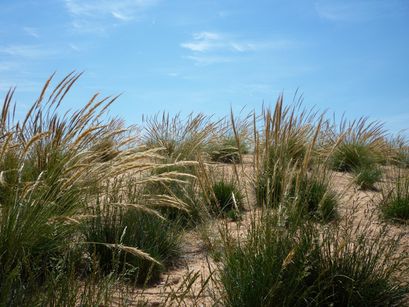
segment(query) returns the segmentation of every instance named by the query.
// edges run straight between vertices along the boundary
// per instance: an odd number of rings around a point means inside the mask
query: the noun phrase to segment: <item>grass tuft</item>
[[[241,163],[241,155],[249,153],[249,149],[247,144],[243,142],[240,143],[240,149],[238,146],[235,137],[226,137],[217,143],[211,146],[210,151],[210,156],[212,161],[223,163]]]
[[[377,234],[372,241],[365,236],[367,230],[341,231],[328,228],[320,235],[316,228],[311,225],[294,225],[284,228],[280,221],[280,217],[266,212],[259,220],[255,219],[244,243],[235,243],[230,239],[225,242],[225,252],[222,262],[220,279],[224,295],[222,303],[226,306],[354,306],[371,306],[400,305],[408,291],[407,285],[396,281],[393,274],[407,272],[407,263],[403,257],[396,259],[389,258],[388,262],[383,261],[384,257],[389,257],[396,249],[397,241],[386,241],[384,232]]]
[[[359,168],[354,170],[355,183],[362,189],[365,190],[376,190],[375,183],[379,182],[380,181],[382,177],[382,170],[374,165],[372,166],[368,166]]]
[[[159,281],[161,272],[171,265],[178,256],[180,251],[180,235],[177,227],[168,222],[152,214],[139,212],[135,209],[128,209],[124,211],[120,210],[108,211],[102,214],[97,214],[97,218],[93,219],[89,226],[85,231],[86,239],[90,246],[90,253],[96,257],[102,272],[108,274],[115,272],[140,285],[151,284]],[[128,248],[121,248],[125,246]]]
[[[225,180],[215,181],[212,186],[212,190],[214,194],[214,199],[212,202],[212,206],[218,214],[222,213],[234,219],[238,218],[243,207],[243,202],[244,198],[240,190],[234,181],[226,182]]]
[[[409,222],[409,176],[399,172],[397,175],[397,178],[396,182],[390,184],[382,193],[382,198],[380,207],[383,214],[387,219],[391,219],[398,222],[405,223]]]

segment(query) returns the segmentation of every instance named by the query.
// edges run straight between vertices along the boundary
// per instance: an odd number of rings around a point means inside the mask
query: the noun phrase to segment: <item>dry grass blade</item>
[[[93,244],[106,246],[107,248],[120,250],[133,255],[140,258],[148,260],[159,265],[163,265],[160,262],[153,258],[147,253],[135,247],[126,246],[121,244],[114,244],[95,242],[85,242],[88,244]]]

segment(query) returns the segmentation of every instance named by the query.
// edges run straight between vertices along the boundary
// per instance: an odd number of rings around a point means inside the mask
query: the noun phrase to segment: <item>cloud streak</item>
[[[222,63],[231,62],[237,60],[238,54],[242,54],[265,50],[279,50],[293,48],[296,44],[293,42],[288,40],[254,41],[240,39],[224,33],[203,31],[201,32],[194,33],[191,40],[180,44],[181,47],[192,52],[192,55],[184,57],[194,61],[197,65],[208,65],[218,63]]]
[[[140,16],[140,14],[148,8],[154,6],[159,0],[118,0],[114,1],[110,0],[65,0],[65,6],[68,12],[71,16],[73,20],[72,25],[76,30],[86,32],[105,32],[109,24],[130,22]]]
[[[355,22],[364,21],[387,16],[393,16],[400,13],[406,9],[402,5],[401,1],[397,0],[380,1],[374,0],[365,0],[347,1],[333,0],[327,1],[320,0],[314,3],[314,8],[320,18],[332,21],[353,21]]]
[[[17,57],[31,59],[41,58],[50,56],[58,54],[58,50],[47,48],[43,46],[37,45],[33,45],[17,44],[15,45],[0,46],[0,54],[4,54],[13,57]]]
[[[193,33],[193,40],[186,42],[181,44],[181,47],[196,52],[205,52],[219,50],[243,52],[253,50],[255,49],[255,45],[253,44],[232,39],[227,36],[220,33],[214,32],[204,32]]]
[[[194,52],[199,52],[203,53],[206,52],[219,51],[242,52],[256,51],[260,50],[275,49],[284,49],[291,48],[295,46],[294,42],[287,40],[265,41],[249,41],[232,38],[231,36],[215,32],[200,32],[193,34],[193,40],[185,42],[180,45],[183,48],[188,49]]]
[[[36,28],[30,27],[23,27],[23,30],[26,34],[35,38],[39,38],[38,30]]]

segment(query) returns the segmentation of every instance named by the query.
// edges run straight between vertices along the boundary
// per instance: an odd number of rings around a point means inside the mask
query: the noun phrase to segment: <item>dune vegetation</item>
[[[80,74],[71,73],[55,84],[54,75],[47,81],[23,118],[16,117],[13,88],[4,97],[0,120],[0,306],[215,306],[405,306],[409,303],[409,143],[404,137],[391,135],[382,124],[365,118],[337,123],[318,111],[305,109],[301,103],[286,104],[282,95],[274,105],[241,117],[232,113],[219,120],[204,114],[192,114],[186,117],[164,113],[145,119],[141,127],[126,127],[121,119],[108,117],[107,111],[119,97],[101,97],[97,94],[85,101],[81,109],[63,112],[67,92],[74,90]]]

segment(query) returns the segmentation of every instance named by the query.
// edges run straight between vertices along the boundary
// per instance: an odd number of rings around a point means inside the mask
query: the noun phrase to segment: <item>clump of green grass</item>
[[[190,227],[198,225],[207,219],[210,215],[210,209],[206,205],[206,201],[204,189],[208,190],[207,186],[204,186],[199,180],[202,175],[197,162],[184,162],[183,161],[170,165],[163,165],[156,168],[153,172],[155,178],[160,178],[165,175],[178,174],[178,179],[164,181],[150,180],[144,187],[144,193],[148,195],[163,195],[174,198],[177,198],[182,205],[183,209],[179,206],[166,206],[162,208],[158,208],[161,214],[169,220],[179,223],[185,227]]]
[[[95,259],[90,259],[92,269],[85,275],[78,276],[78,267],[76,263],[81,256],[81,253],[73,254],[69,253],[64,255],[57,260],[54,268],[50,271],[45,272],[44,282],[42,284],[36,283],[29,284],[33,287],[30,291],[30,295],[27,295],[29,289],[25,289],[18,293],[14,302],[16,306],[88,306],[111,305],[119,302],[129,297],[129,290],[122,286],[119,298],[114,297],[118,294],[118,287],[120,282],[120,278],[112,274],[107,276],[101,273],[95,265]]]
[[[94,206],[90,208],[90,215],[94,217],[83,229],[83,234],[89,247],[88,252],[97,259],[99,270],[107,275],[113,273],[139,285],[154,283],[159,281],[160,274],[170,266],[178,256],[180,251],[180,240],[181,230],[178,220],[166,219],[161,213],[161,209],[172,207],[176,210],[184,210],[184,204],[178,199],[169,195],[146,194],[145,185],[153,182],[160,183],[160,177],[153,177],[147,172],[144,177],[139,178],[134,175],[124,175],[106,182],[102,191],[97,195]],[[171,183],[173,179],[166,182]]]
[[[214,195],[214,199],[212,199],[212,208],[219,214],[221,213],[234,219],[237,219],[240,213],[243,208],[243,202],[244,198],[240,190],[237,185],[233,180],[229,182],[224,180],[220,180],[213,183],[212,187],[212,191]]]
[[[225,251],[220,269],[220,279],[223,304],[229,306],[367,306],[400,305],[408,292],[407,285],[396,281],[394,274],[405,274],[407,270],[407,257],[389,258],[396,250],[397,240],[389,241],[385,239],[385,232],[382,231],[371,239],[367,237],[367,229],[342,230],[331,228],[324,229],[322,233],[312,225],[290,223],[285,227],[280,216],[264,212],[259,220],[255,218],[245,240],[239,243],[227,236],[225,243]]]
[[[150,148],[162,148],[164,157],[168,158],[166,162],[187,161],[194,161],[206,152],[206,148],[216,136],[218,127],[216,123],[212,122],[210,118],[202,114],[191,114],[184,119],[179,113],[172,117],[167,113],[162,113],[162,116],[158,115],[146,119],[146,124],[143,142]]]
[[[396,137],[391,139],[390,143],[391,151],[391,163],[401,168],[409,168],[409,149],[408,140],[404,137],[400,135]]]
[[[283,197],[290,189],[297,172],[305,173],[311,158],[316,138],[314,137],[320,129],[320,124],[316,125],[314,114],[309,114],[305,111],[300,114],[295,114],[299,110],[299,106],[294,106],[293,108],[283,107],[283,97],[279,97],[273,114],[270,109],[264,110],[264,115],[261,133],[257,129],[256,121],[254,125],[255,147],[255,165],[256,173],[255,186],[258,206],[265,206],[276,207]]]
[[[337,201],[337,195],[330,189],[328,173],[325,166],[312,168],[313,158],[318,161],[320,157],[316,151],[318,145],[318,137],[321,133],[323,119],[316,120],[314,112],[310,114],[304,110],[301,114],[297,114],[299,107],[283,108],[283,100],[280,96],[273,114],[268,110],[264,111],[263,133],[261,139],[255,131],[255,142],[256,146],[255,153],[256,170],[255,183],[257,206],[274,208],[283,207],[300,216],[317,218],[327,222],[335,216]],[[290,209],[288,204],[298,204]]]
[[[233,164],[242,162],[242,155],[250,153],[250,141],[248,136],[249,134],[250,121],[251,117],[250,114],[244,117],[235,117],[232,111],[230,117],[230,122],[226,122],[224,123],[218,122],[219,128],[217,132],[217,136],[210,142],[208,144],[208,152],[212,161],[223,163],[233,163]]]
[[[371,165],[373,166],[367,166],[358,168],[354,170],[355,183],[362,189],[365,190],[376,190],[375,183],[379,182],[381,180],[382,176],[382,171],[375,165]]]
[[[65,77],[51,92],[49,88],[53,77],[47,81],[38,98],[29,110],[25,118],[19,120],[15,119],[12,102],[14,91],[10,90],[4,99],[0,120],[0,299],[0,305],[10,306],[17,305],[36,305],[39,299],[38,305],[53,305],[53,296],[47,289],[60,276],[73,273],[73,278],[64,282],[74,284],[86,271],[78,261],[86,252],[81,229],[87,219],[90,207],[100,205],[94,201],[99,197],[114,202],[121,203],[122,192],[116,195],[116,201],[104,192],[105,187],[103,183],[133,172],[135,176],[134,186],[141,186],[150,180],[158,182],[175,180],[176,174],[165,174],[159,177],[152,176],[151,172],[157,165],[154,160],[160,159],[157,150],[134,149],[125,135],[128,130],[124,128],[119,120],[106,118],[107,108],[115,101],[116,97],[99,99],[97,94],[79,110],[66,113],[60,109],[64,98],[80,76],[73,73]],[[156,206],[181,206],[175,198],[152,194],[149,200],[141,204],[135,198],[132,204],[139,204],[138,208],[148,210],[149,204],[155,207],[149,210],[152,214],[157,213]],[[153,258],[143,251],[133,247],[110,245],[114,249],[118,249]],[[90,298],[99,292],[85,287]],[[59,260],[75,253],[63,265]]]
[[[299,214],[307,215],[315,219],[327,222],[335,218],[336,216],[336,209],[338,205],[338,196],[330,187],[328,179],[325,175],[325,173],[322,173],[318,176],[307,176],[301,179],[298,185],[294,184],[293,192],[296,199],[297,207]]]
[[[249,148],[247,144],[243,140],[238,147],[236,138],[233,136],[224,138],[217,143],[213,144],[210,149],[210,156],[212,161],[224,163],[241,163],[241,155],[249,153]]]
[[[95,157],[101,154],[97,151],[89,151],[89,143],[97,144],[99,140],[109,135],[116,136],[117,121],[113,120],[102,125],[98,118],[104,115],[105,110],[115,99],[106,98],[99,101],[96,95],[84,108],[60,117],[60,103],[80,75],[70,74],[60,82],[47,98],[45,96],[52,78],[47,81],[39,97],[29,110],[25,118],[19,121],[14,119],[12,102],[14,91],[9,91],[3,103],[0,123],[1,143],[0,159],[1,171],[0,198],[1,203],[0,214],[0,305],[13,305],[20,296],[28,299],[48,278],[47,272],[53,272],[59,258],[70,251],[71,247],[67,242],[72,242],[78,233],[78,226],[81,222],[81,215],[86,205],[85,199],[97,185],[98,180],[112,174],[112,169],[107,167],[102,173],[102,163],[97,163]]]
[[[381,122],[370,122],[365,118],[360,118],[359,120],[348,122],[345,120],[341,120],[338,132],[332,131],[335,139],[331,141],[336,147],[329,160],[332,168],[337,171],[347,172],[351,172],[359,169],[371,167],[374,164],[383,162],[386,158],[386,153],[389,152],[387,143],[385,140],[385,131]]]
[[[396,165],[402,168],[409,168],[409,147],[407,146],[405,147],[399,148],[394,158],[394,161]]]
[[[349,143],[340,144],[335,151],[332,157],[331,161],[333,169],[337,171],[347,172],[351,172],[357,169],[361,169],[372,165],[377,162],[375,156],[369,147],[363,144]]]
[[[210,154],[211,158],[212,161],[224,163],[237,163],[241,162],[241,159],[239,151],[235,143],[235,139],[234,138],[230,138],[225,140],[220,144],[218,146],[214,146],[211,150]]]
[[[401,173],[397,174],[397,178],[396,182],[390,184],[382,193],[382,199],[380,208],[383,214],[387,219],[391,219],[398,222],[407,223],[409,220],[409,176]]]
[[[86,239],[90,244],[90,253],[95,256],[98,261],[101,271],[107,274],[114,272],[122,275],[136,284],[143,285],[158,282],[162,272],[173,263],[180,253],[180,233],[177,226],[152,214],[141,212],[136,209],[129,208],[125,210],[115,210],[101,214],[97,214],[97,218],[93,219],[89,226],[85,231]],[[126,246],[126,248],[121,248],[121,246]]]

